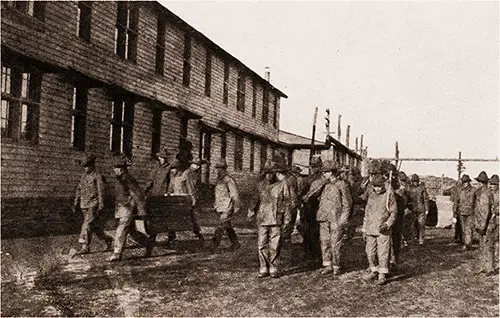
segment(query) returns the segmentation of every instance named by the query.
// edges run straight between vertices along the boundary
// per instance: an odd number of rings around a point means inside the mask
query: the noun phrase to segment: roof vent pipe
[[[265,67],[265,80],[268,82],[270,82],[270,67]]]

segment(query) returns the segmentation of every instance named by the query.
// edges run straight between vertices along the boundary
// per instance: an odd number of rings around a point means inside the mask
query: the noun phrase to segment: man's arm
[[[98,173],[96,173],[96,180],[98,196],[98,210],[103,210],[104,208],[104,198],[105,194],[104,191],[105,189],[103,180],[102,176]]]
[[[73,212],[77,208],[80,202],[81,190],[81,180],[80,180],[75,191],[75,197],[72,209],[73,209]]]
[[[341,182],[339,187],[341,196],[341,200],[342,208],[341,214],[339,222],[340,225],[343,226],[347,225],[351,212],[353,202],[351,192],[348,186],[348,185],[343,182]]]
[[[241,207],[241,202],[239,196],[239,192],[238,190],[235,182],[232,178],[228,177],[226,182],[229,192],[229,194],[233,202],[233,205],[235,212],[239,211],[239,210]]]

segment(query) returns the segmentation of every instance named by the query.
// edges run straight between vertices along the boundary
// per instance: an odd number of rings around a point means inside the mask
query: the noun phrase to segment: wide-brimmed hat
[[[419,182],[419,176],[417,174],[413,174],[411,177],[411,182]]]
[[[190,160],[190,164],[194,164],[200,166],[208,162],[204,159],[195,159],[191,161]]]
[[[498,185],[499,183],[499,176],[495,174],[493,175],[492,176],[489,181],[490,184],[494,184]]]
[[[405,172],[401,171],[398,174],[399,180],[404,182],[408,180],[408,178]]]
[[[323,163],[322,167],[322,171],[325,172],[337,172],[339,169],[338,165],[332,160],[327,160]]]
[[[170,167],[170,168],[175,169],[176,169],[182,166],[182,162],[178,159],[174,159]]]
[[[291,172],[296,174],[300,174],[302,171],[302,169],[300,167],[296,166],[291,166],[290,169]]]
[[[462,174],[461,181],[462,183],[471,182],[471,180],[469,176],[470,175],[465,174],[463,176]]]
[[[226,168],[227,166],[227,164],[225,158],[220,158],[216,161],[215,166],[215,168]]]
[[[275,166],[270,170],[273,172],[277,172],[282,173],[287,171],[288,169],[288,168],[285,161],[284,163],[282,160],[278,160],[271,163]]]
[[[384,172],[383,166],[381,161],[375,159],[370,161],[368,168],[370,174],[383,174]]]
[[[478,181],[479,182],[484,183],[488,183],[489,179],[485,171],[481,171],[477,178],[474,179]]]
[[[95,155],[91,154],[87,155],[86,155],[81,164],[84,168],[85,167],[95,164],[96,159]]]
[[[168,153],[167,149],[165,147],[163,150],[155,154],[157,155],[154,156],[161,158],[168,159],[169,154]]]
[[[378,173],[373,175],[371,179],[371,183],[375,186],[383,186],[385,182],[385,176],[384,178],[383,174]]]
[[[320,167],[322,165],[322,161],[321,157],[312,157],[310,162],[310,166],[313,167]]]

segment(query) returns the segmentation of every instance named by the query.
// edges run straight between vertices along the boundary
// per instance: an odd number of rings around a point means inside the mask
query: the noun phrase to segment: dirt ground
[[[175,249],[165,249],[164,244],[165,237],[161,237],[153,257],[146,259],[140,258],[141,248],[131,247],[126,250],[125,260],[117,264],[109,264],[105,260],[109,253],[98,252],[76,257],[66,264],[61,264],[29,284],[2,283],[1,316],[495,316],[499,316],[498,274],[491,277],[474,275],[476,251],[463,252],[451,242],[452,230],[428,229],[428,239],[425,246],[411,246],[403,250],[403,263],[394,271],[389,283],[381,287],[360,280],[367,266],[362,239],[357,236],[343,247],[343,273],[338,276],[321,276],[316,266],[308,266],[302,260],[303,255],[299,235],[295,236],[292,249],[283,252],[285,271],[279,279],[257,278],[258,263],[255,228],[240,229],[241,248],[235,251],[230,250],[227,238],[219,250],[213,251],[201,245],[190,232],[181,233],[179,243]],[[212,228],[204,228],[208,241]]]

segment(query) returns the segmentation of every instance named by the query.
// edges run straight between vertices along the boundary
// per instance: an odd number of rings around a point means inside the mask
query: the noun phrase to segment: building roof
[[[218,45],[178,16],[160,3],[156,1],[154,3],[174,22],[180,27],[194,36],[200,39],[208,45],[212,50],[216,51],[225,56],[237,64],[243,67],[247,72],[251,74],[260,81],[262,85],[266,86],[283,98],[287,98],[289,97],[277,88],[272,85],[260,75],[248,67],[243,63],[235,57],[226,51]],[[152,2],[146,1],[142,1],[145,3],[150,3]]]
[[[346,153],[350,156],[361,160],[362,159],[360,155],[347,147],[344,145],[339,141],[330,135],[328,135],[327,138],[334,146],[336,148]]]
[[[280,142],[297,144],[311,144],[311,139],[312,138],[303,136],[293,133],[281,130],[279,132],[279,140]],[[324,144],[325,142],[323,141],[315,140],[315,143]]]

